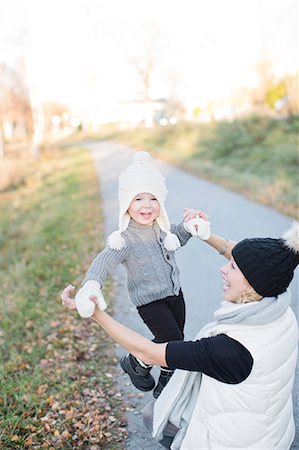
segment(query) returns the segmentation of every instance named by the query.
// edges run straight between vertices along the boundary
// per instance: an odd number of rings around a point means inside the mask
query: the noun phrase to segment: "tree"
[[[278,109],[277,108],[278,103],[283,101],[287,96],[286,86],[282,80],[279,81],[275,83],[274,81],[268,88],[265,94],[265,100],[268,107],[272,110]]]
[[[159,40],[161,35],[160,32],[155,25],[151,23],[148,23],[143,25],[142,32],[143,34],[141,40],[143,41],[143,45],[138,48],[133,54],[128,56],[128,60],[134,68],[141,83],[141,87],[140,100],[146,102],[150,101],[152,98],[152,92],[151,92],[153,77],[159,61]]]
[[[33,128],[31,107],[28,88],[25,81],[26,79],[21,65],[15,68],[10,67],[6,64],[2,62],[1,67],[1,131],[3,135],[3,139],[10,137],[23,137],[32,134]]]
[[[3,123],[3,63],[0,63],[0,158],[3,158],[4,156],[4,142]]]
[[[253,106],[257,107],[261,112],[268,113],[277,113],[290,116],[297,113],[298,115],[298,74],[295,75],[285,74],[279,77],[276,76],[272,62],[269,59],[265,58],[260,60],[256,67],[256,71],[258,78],[258,83],[256,88],[252,92],[252,96],[251,98]]]

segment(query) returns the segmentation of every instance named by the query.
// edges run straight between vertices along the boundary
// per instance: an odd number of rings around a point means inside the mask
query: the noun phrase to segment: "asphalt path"
[[[184,207],[199,208],[206,212],[209,216],[213,232],[236,241],[249,237],[277,237],[289,227],[292,221],[289,217],[280,214],[270,208],[260,205],[224,188],[201,179],[155,158],[154,164],[167,179],[168,195],[166,207],[171,223],[177,223],[181,220]],[[202,326],[213,320],[213,314],[222,300],[222,278],[218,269],[227,261],[210,247],[196,238],[191,238],[187,245],[177,251],[177,261],[180,269],[182,286],[186,302],[187,315],[185,333],[186,339],[192,339]],[[121,144],[109,142],[85,142],[83,146],[91,151],[99,179],[106,235],[117,229],[118,219],[118,176],[131,162],[134,150]],[[143,426],[141,411],[145,404],[153,398],[151,393],[142,393],[132,386],[127,375],[120,370],[116,381],[124,399],[128,404],[127,413],[129,436],[122,449],[131,450],[157,450],[163,448],[152,439]],[[115,318],[147,337],[152,338],[151,334],[143,323],[129,297],[126,288],[126,276],[123,267],[118,267],[113,275],[116,286]],[[294,393],[294,403],[297,434],[291,450],[299,450],[299,399],[298,394],[299,370],[298,363]],[[291,285],[293,297],[293,309],[298,319],[298,272]],[[119,346],[114,347],[118,358],[125,352]],[[157,378],[159,372],[155,368],[152,373]]]

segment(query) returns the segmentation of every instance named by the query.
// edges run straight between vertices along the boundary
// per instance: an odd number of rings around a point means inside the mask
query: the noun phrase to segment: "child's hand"
[[[199,210],[186,209],[184,211],[184,226],[185,230],[191,234],[192,236],[196,236],[203,240],[208,240],[211,234],[210,224],[208,221],[208,216],[203,212]]]
[[[70,297],[70,295],[74,292],[75,288],[74,286],[70,285],[68,285],[62,292],[60,296],[60,297],[62,301],[62,305],[64,305],[70,309],[76,309],[75,300]]]
[[[105,300],[102,293],[100,284],[94,280],[88,280],[78,292],[75,297],[75,301],[76,307],[81,317],[86,318],[90,317],[93,315],[95,308],[96,304],[100,310],[105,310],[107,307]],[[93,301],[93,298],[96,298],[96,302]]]
[[[74,299],[69,296],[74,293],[75,287],[69,284],[62,292],[60,296],[63,305],[67,306],[70,309],[77,309],[80,316],[84,318],[88,318],[92,316],[94,312],[96,306],[98,306],[100,310],[104,310],[107,306],[104,298],[101,291],[99,283],[95,281],[91,280],[86,282],[84,286],[79,290]]]

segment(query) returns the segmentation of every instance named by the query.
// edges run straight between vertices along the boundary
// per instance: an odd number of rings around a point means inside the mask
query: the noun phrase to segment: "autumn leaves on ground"
[[[120,449],[127,434],[123,411],[126,406],[113,380],[116,362],[112,343],[95,323],[79,318],[76,313],[63,309],[59,300],[59,293],[68,281],[78,286],[92,258],[103,243],[103,231],[100,222],[101,213],[97,179],[88,153],[78,148],[67,148],[59,150],[53,148],[45,151],[39,161],[27,160],[23,173],[15,177],[13,186],[8,186],[0,193],[0,235],[1,249],[0,272],[1,293],[0,308],[1,373],[0,400],[0,449],[11,449]]]

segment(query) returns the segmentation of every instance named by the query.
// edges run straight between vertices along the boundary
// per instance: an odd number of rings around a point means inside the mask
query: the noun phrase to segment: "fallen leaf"
[[[32,445],[33,444],[33,440],[30,436],[30,438],[26,439],[25,444],[24,442],[25,447],[28,447]]]

